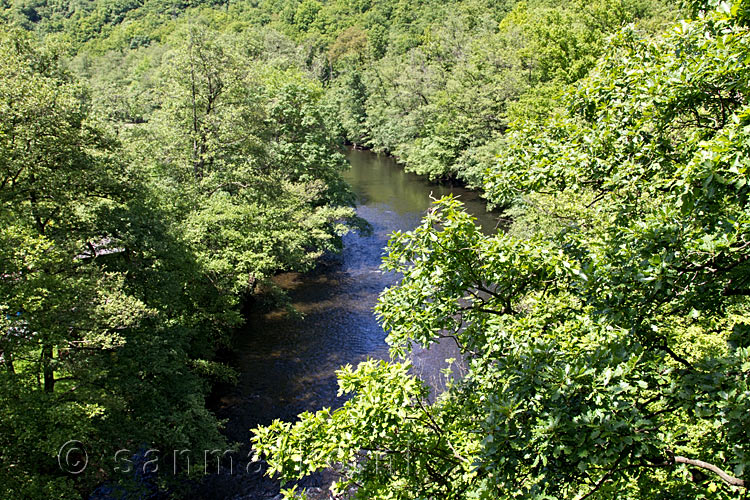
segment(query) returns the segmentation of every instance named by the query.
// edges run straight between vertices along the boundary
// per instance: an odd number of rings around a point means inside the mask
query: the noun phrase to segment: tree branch
[[[731,476],[726,472],[715,465],[699,460],[691,459],[680,456],[674,456],[672,460],[676,463],[680,463],[695,466],[715,473],[728,485],[737,487],[746,488],[746,489],[750,487],[748,481]]]
[[[585,500],[591,496],[602,487],[604,483],[608,480],[619,470],[618,467],[622,460],[626,457],[630,450],[631,449],[627,448],[622,451],[614,463],[612,467],[595,485],[591,491],[578,500]]]

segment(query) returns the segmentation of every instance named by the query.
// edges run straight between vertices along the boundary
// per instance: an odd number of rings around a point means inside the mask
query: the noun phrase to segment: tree
[[[121,448],[136,448],[145,442],[157,447],[221,446],[216,419],[205,410],[203,400],[207,387],[193,363],[206,353],[199,325],[215,303],[208,295],[198,298],[200,286],[187,286],[200,280],[192,257],[160,221],[167,219],[152,206],[148,190],[138,182],[136,172],[129,168],[116,141],[97,126],[88,110],[86,90],[63,70],[55,50],[35,46],[27,35],[12,31],[0,38],[0,201],[1,205],[0,354],[0,381],[2,462],[8,466],[0,473],[0,495],[10,497],[37,498],[71,498],[84,493],[103,480],[130,482],[130,476],[116,475],[112,453]],[[92,453],[90,468],[81,475],[70,475],[58,465],[58,451],[69,440],[80,440]]]
[[[336,65],[341,60],[352,59],[355,64],[363,64],[368,45],[367,34],[360,28],[356,26],[351,26],[340,33],[329,49],[329,59],[332,65]]]
[[[240,293],[251,291],[280,271],[308,269],[324,251],[337,248],[340,236],[348,230],[345,223],[353,218],[352,195],[340,176],[347,163],[339,152],[321,110],[322,90],[296,70],[277,71],[242,53],[242,40],[236,36],[220,34],[205,27],[198,21],[176,34],[177,40],[187,40],[186,45],[167,54],[161,70],[163,105],[144,128],[133,133],[144,147],[145,159],[160,180],[165,203],[174,207],[187,238],[219,293],[236,303]]]
[[[339,372],[341,390],[353,395],[341,409],[302,414],[298,423],[276,423],[256,430],[255,449],[287,480],[336,463],[343,475],[343,485],[357,485],[359,498],[736,498],[747,493],[750,437],[750,303],[748,299],[750,235],[747,175],[750,144],[747,102],[750,46],[741,1],[695,20],[682,22],[658,37],[642,38],[631,28],[623,29],[594,71],[566,96],[566,110],[540,124],[508,134],[496,166],[485,174],[489,195],[494,202],[514,205],[516,221],[509,233],[485,237],[455,199],[441,199],[415,231],[394,234],[383,266],[404,276],[400,284],[384,292],[377,308],[394,355],[405,355],[413,344],[428,346],[440,339],[455,341],[461,348],[468,373],[428,407],[423,385],[408,372],[408,362],[368,363]]]

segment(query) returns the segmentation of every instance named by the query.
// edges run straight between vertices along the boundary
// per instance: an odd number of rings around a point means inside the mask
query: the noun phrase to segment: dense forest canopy
[[[138,477],[115,473],[118,463],[93,455],[85,475],[59,468],[58,451],[70,439],[81,439],[92,449],[216,449],[228,446],[204,400],[212,384],[236,375],[215,358],[242,320],[240,304],[262,290],[285,300],[271,278],[282,270],[309,270],[351,230],[368,231],[354,211],[354,195],[343,179],[345,142],[394,155],[406,169],[439,181],[459,181],[479,190],[509,220],[504,230],[486,236],[453,198],[439,200],[415,230],[393,234],[382,268],[401,274],[400,284],[384,291],[375,311],[388,334],[393,360],[344,367],[338,374],[345,405],[255,429],[254,448],[285,481],[333,466],[343,476],[337,488],[367,499],[462,498],[747,498],[750,478],[750,194],[747,182],[750,147],[750,16],[746,1],[673,4],[658,0],[522,1],[459,0],[91,1],[4,0],[0,6],[0,391],[0,498],[76,498],[104,488],[111,496],[145,495]],[[441,340],[459,344],[467,374],[437,397],[411,371],[407,353],[416,345],[427,347]],[[175,496],[189,495],[180,476],[164,475],[155,480]]]
[[[173,42],[147,54],[108,59],[71,58],[57,41],[41,44],[16,28],[2,35],[2,217],[3,313],[2,362],[3,462],[12,465],[1,473],[2,497],[66,498],[89,491],[102,477],[64,475],[54,459],[61,445],[72,438],[84,440],[94,450],[148,445],[154,448],[203,450],[225,447],[216,419],[203,404],[209,382],[233,376],[230,369],[212,360],[217,348],[227,343],[232,327],[240,323],[239,302],[283,270],[308,270],[322,253],[338,249],[341,235],[358,224],[351,207],[353,197],[339,175],[346,164],[331,131],[320,85],[288,62],[265,63],[262,50],[239,35],[218,33],[201,23],[187,23],[171,34]],[[133,96],[118,77],[132,77],[128,63],[146,66]],[[108,472],[117,464],[103,462],[90,465]]]

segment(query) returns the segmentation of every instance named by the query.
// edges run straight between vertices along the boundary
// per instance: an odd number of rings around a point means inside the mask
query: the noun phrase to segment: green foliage
[[[177,443],[198,447],[222,444],[214,419],[202,405],[205,383],[185,365],[195,339],[207,332],[194,328],[206,318],[194,308],[203,299],[205,310],[211,309],[212,301],[186,294],[190,256],[179,257],[180,246],[170,242],[171,234],[156,222],[164,216],[149,206],[134,171],[117,158],[122,154],[116,142],[91,120],[83,88],[62,70],[53,50],[36,49],[27,36],[12,31],[0,41],[2,73],[0,92],[2,176],[2,233],[0,240],[2,247],[2,329],[0,382],[2,405],[2,462],[8,466],[1,473],[2,496],[32,498],[71,498],[75,488],[90,489],[96,476],[68,477],[56,466],[58,449],[70,439],[82,440],[91,449],[107,450],[134,442]],[[102,455],[91,468],[109,473],[114,465]],[[182,424],[178,428],[163,420],[165,415]]]
[[[217,347],[227,343],[231,329],[240,323],[239,300],[282,270],[308,270],[324,252],[340,248],[340,238],[354,223],[353,196],[340,175],[347,164],[331,131],[332,119],[320,86],[296,67],[295,55],[266,54],[263,44],[279,40],[274,32],[222,33],[210,29],[211,16],[177,25],[164,46],[139,47],[108,62],[84,52],[68,65],[91,78],[92,90],[76,80],[61,61],[60,51],[37,44],[16,29],[0,40],[0,194],[1,298],[0,379],[2,462],[8,466],[0,474],[0,497],[69,498],[85,495],[103,481],[134,487],[132,474],[118,472],[114,453],[121,448],[192,449],[194,469],[202,464],[202,450],[226,447],[215,417],[204,407],[211,380],[231,380],[233,371],[212,360]],[[57,450],[70,439],[80,440],[89,452],[89,465],[81,475],[69,475],[57,465]],[[158,480],[179,488],[179,479],[165,475]]]
[[[280,271],[309,269],[324,252],[339,249],[342,235],[356,224],[337,138],[395,154],[408,169],[436,179],[458,178],[484,190],[490,203],[508,210],[514,221],[507,233],[486,237],[453,199],[440,200],[415,231],[394,234],[383,268],[403,275],[401,283],[383,293],[377,310],[395,357],[406,357],[413,346],[453,340],[461,347],[466,375],[437,396],[410,372],[409,361],[367,362],[338,372],[345,405],[254,430],[256,451],[287,481],[333,465],[342,475],[339,491],[355,486],[358,498],[737,498],[750,461],[749,229],[747,162],[749,147],[747,2],[683,2],[693,18],[655,36],[676,13],[658,1],[638,0],[495,2],[477,0],[189,2],[109,0],[66,3],[32,0],[3,3],[0,45],[0,362],[0,497],[65,498],[84,495],[102,481],[128,482],[105,460],[92,457],[91,474],[65,476],[55,462],[60,444],[79,438],[94,451],[148,443],[157,448],[213,449],[223,444],[216,421],[203,404],[210,380],[231,380],[233,372],[212,359],[239,321],[238,302]],[[47,41],[42,46],[9,25],[35,32]]]
[[[652,2],[607,0],[592,4],[572,2],[553,7],[542,3],[519,3],[506,15],[508,9],[502,6],[492,9],[478,2],[459,2],[449,12],[437,9],[425,15],[413,42],[401,48],[398,28],[393,25],[387,52],[379,48],[371,61],[349,60],[347,68],[338,67],[344,82],[350,81],[350,71],[356,71],[365,85],[366,100],[362,111],[360,100],[352,101],[350,87],[345,84],[332,87],[347,123],[351,114],[357,117],[357,127],[345,126],[345,132],[350,140],[359,143],[364,139],[369,147],[394,154],[407,169],[437,179],[458,177],[481,187],[477,172],[490,164],[487,149],[494,150],[493,144],[505,131],[509,122],[547,114],[562,87],[585,76],[603,50],[607,36],[628,22],[643,20],[644,24],[654,24],[667,16],[660,5]],[[349,30],[341,33],[332,47],[332,59],[344,50],[344,41],[351,38]],[[380,31],[371,29],[370,42],[381,39]]]
[[[304,414],[296,424],[276,424],[256,430],[256,448],[285,480],[331,465],[340,469],[345,485],[358,485],[357,498],[737,498],[747,492],[750,436],[750,353],[747,336],[750,319],[750,209],[747,179],[750,126],[747,116],[749,35],[737,7],[720,9],[694,21],[684,21],[656,37],[643,36],[631,27],[621,30],[593,71],[565,96],[565,107],[545,121],[513,131],[498,144],[499,159],[483,176],[492,202],[514,206],[515,223],[509,232],[486,237],[454,198],[441,199],[415,230],[392,236],[383,269],[402,273],[401,283],[383,292],[377,310],[395,357],[407,355],[414,344],[424,347],[452,338],[461,347],[467,374],[428,406],[424,387],[408,371],[408,363],[365,363],[339,373],[342,391],[353,390],[352,398],[339,410]]]
[[[253,439],[257,453],[273,455],[270,471],[284,473],[286,478],[301,478],[314,471],[328,466],[334,462],[359,470],[357,478],[346,478],[334,486],[334,493],[341,493],[356,484],[358,498],[449,498],[451,487],[444,479],[453,474],[463,478],[463,484],[468,486],[476,475],[471,464],[461,454],[469,454],[476,450],[478,443],[468,430],[467,421],[446,411],[434,418],[425,401],[428,391],[423,383],[409,374],[410,364],[369,361],[360,364],[355,372],[349,365],[339,371],[339,395],[355,394],[338,410],[324,409],[316,413],[302,413],[299,421],[293,424],[277,420],[269,426],[257,429]],[[453,441],[445,441],[445,432],[451,432]],[[275,439],[282,434],[284,442],[280,443]],[[442,456],[443,460],[436,460],[434,455]]]
[[[323,251],[336,249],[340,235],[348,231],[342,222],[353,217],[352,197],[339,175],[347,165],[330,134],[320,104],[322,90],[295,70],[281,71],[265,68],[242,53],[241,39],[228,35],[224,36],[201,27],[189,27],[178,39],[187,41],[186,47],[165,54],[162,71],[163,80],[156,91],[163,103],[143,130],[131,132],[138,148],[147,153],[143,159],[163,181],[164,197],[184,224],[187,238],[219,290],[234,293],[253,288],[281,270],[309,268]]]

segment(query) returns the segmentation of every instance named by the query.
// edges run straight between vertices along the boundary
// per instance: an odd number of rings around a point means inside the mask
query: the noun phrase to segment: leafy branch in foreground
[[[428,346],[449,335],[461,346],[468,373],[428,406],[425,391],[408,371],[408,363],[368,363],[340,372],[341,388],[354,395],[340,410],[303,414],[296,424],[277,423],[256,430],[255,447],[285,480],[334,465],[344,474],[343,485],[357,485],[357,498],[655,498],[736,498],[747,493],[750,451],[750,303],[745,292],[750,286],[750,188],[747,183],[750,158],[750,112],[748,108],[750,39],[741,2],[678,25],[659,37],[645,38],[626,27],[591,74],[567,94],[565,112],[506,135],[495,167],[485,173],[488,197],[498,204],[514,206],[515,223],[508,233],[485,237],[455,199],[441,199],[416,230],[393,235],[383,268],[403,274],[402,283],[384,292],[376,309],[395,355],[406,355],[413,344]]]

